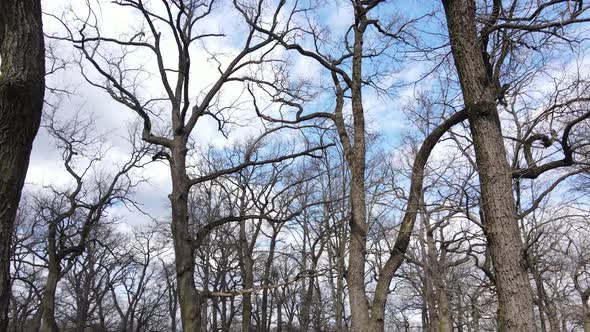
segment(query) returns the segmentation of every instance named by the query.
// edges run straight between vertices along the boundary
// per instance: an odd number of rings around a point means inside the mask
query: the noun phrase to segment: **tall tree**
[[[513,194],[512,178],[528,178],[533,179],[550,170],[575,164],[573,149],[569,142],[572,127],[588,118],[590,114],[585,113],[568,124],[564,129],[561,141],[564,158],[538,165],[531,160],[530,144],[535,141],[543,141],[545,147],[552,145],[552,139],[546,135],[533,135],[524,142],[528,168],[513,170],[508,163],[497,105],[507,106],[505,95],[510,87],[509,83],[499,83],[507,78],[506,68],[514,71],[512,60],[517,49],[514,39],[536,51],[550,52],[555,39],[573,43],[577,38],[569,39],[565,26],[588,21],[583,15],[588,8],[581,3],[573,5],[566,1],[556,1],[534,4],[521,4],[515,1],[505,10],[501,1],[493,1],[489,7],[482,7],[482,12],[491,9],[489,14],[478,17],[476,1],[442,0],[446,17],[453,58],[458,75],[474,147],[481,189],[481,206],[484,226],[494,270],[499,303],[499,331],[531,331],[535,329],[532,294],[527,272],[526,250],[520,234],[516,204]]]
[[[205,2],[181,0],[157,4],[131,0],[119,0],[112,3],[141,17],[145,25],[141,32],[130,38],[113,38],[105,36],[95,17],[91,15],[83,22],[79,22],[78,37],[71,35],[67,38],[74,43],[84,57],[102,78],[97,79],[85,72],[85,78],[106,92],[116,101],[133,111],[143,122],[143,140],[158,147],[161,151],[152,157],[168,163],[172,185],[172,191],[169,196],[171,209],[171,227],[175,258],[180,314],[184,331],[200,331],[202,323],[202,305],[205,298],[195,285],[195,250],[199,248],[210,231],[224,223],[240,221],[234,216],[196,227],[190,223],[189,200],[191,189],[198,185],[252,166],[278,162],[310,154],[326,147],[320,146],[266,160],[250,160],[240,165],[208,174],[193,174],[190,159],[194,154],[193,142],[198,141],[196,128],[203,122],[203,118],[210,117],[217,122],[221,132],[228,123],[227,110],[238,107],[235,100],[228,106],[222,105],[222,94],[229,83],[247,80],[250,70],[256,71],[261,64],[273,62],[271,52],[276,44],[272,38],[260,35],[251,27],[242,35],[243,41],[237,52],[228,59],[219,54],[213,54],[211,59],[218,67],[218,75],[208,87],[195,92],[199,75],[191,75],[191,61],[198,59],[200,49],[195,46],[207,39],[226,36],[222,33],[201,31],[217,6],[216,1]],[[166,97],[143,92],[137,78],[152,76],[142,68],[132,69],[131,61],[136,61],[131,50],[143,50],[142,61],[149,55],[158,78],[156,82]],[[262,20],[262,1],[249,12],[256,21]],[[118,61],[109,48],[114,45],[124,48],[122,56]],[[273,10],[275,25],[282,7],[282,3]],[[164,55],[169,51],[175,53],[175,57]],[[260,141],[271,132],[261,134]],[[168,115],[168,121],[164,121],[164,114]],[[173,47],[167,48],[168,43],[172,43]]]
[[[0,246],[0,330],[6,330],[8,323],[8,310],[10,294],[9,269],[11,237],[18,205],[27,171],[33,141],[39,128],[44,97],[45,76],[44,49],[40,0],[9,0],[0,2],[0,175]]]
[[[496,103],[498,91],[488,72],[477,31],[475,15],[476,9],[475,1],[443,1],[446,15],[452,51],[459,76],[471,131],[473,137],[480,182],[482,207],[485,217],[486,232],[496,273],[499,301],[500,331],[534,331],[532,295],[523,256],[524,246],[519,232],[514,199],[512,192],[512,178],[506,155]]]

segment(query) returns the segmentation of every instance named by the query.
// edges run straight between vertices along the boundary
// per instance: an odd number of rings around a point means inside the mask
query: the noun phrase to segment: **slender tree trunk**
[[[242,295],[242,331],[250,331],[252,327],[252,293],[246,293]],[[252,275],[252,261],[251,257],[244,257],[244,261],[242,273],[243,278],[242,285],[243,289],[249,289],[253,287],[254,281]]]
[[[430,225],[430,214],[426,213],[421,213],[424,225],[428,258],[427,269],[429,272],[426,283],[430,292],[429,296],[431,311],[431,320],[430,331],[447,332],[451,331],[448,306],[448,297],[446,293],[444,282],[444,271],[442,271],[441,264],[437,255],[436,245],[433,234],[433,231]]]
[[[314,284],[315,278],[308,278],[308,283],[306,292],[303,301],[303,307],[301,325],[301,330],[304,332],[310,331],[310,310],[311,310],[314,292]],[[315,257],[313,252],[313,248],[314,247],[310,248],[312,256],[312,264],[311,269],[314,270],[317,268],[318,261],[321,255],[321,250]]]
[[[471,311],[473,332],[479,332],[480,330],[480,325],[479,321],[480,317],[480,314],[476,299],[472,299],[471,302]]]
[[[168,291],[168,307],[170,316],[171,326],[171,332],[176,332],[176,327],[177,304],[178,302],[176,288],[174,284],[169,280],[168,272],[166,270],[166,276]]]
[[[474,144],[481,188],[481,204],[485,217],[485,230],[496,274],[499,303],[499,331],[534,332],[533,304],[523,251],[523,245],[518,225],[512,188],[512,178],[506,155],[496,103],[496,97],[498,92],[485,63],[481,44],[478,38],[475,17],[476,5],[474,1],[445,0],[444,4],[454,60],[458,72]]]
[[[44,97],[45,72],[44,57],[44,47],[40,0],[1,0],[0,5],[0,181],[0,331],[6,331],[8,327],[8,316],[10,293],[10,273],[11,241],[16,213],[28,167],[33,141],[39,128]]]
[[[189,190],[188,177],[186,173],[186,143],[180,135],[175,138],[175,145],[171,152],[170,166],[172,181],[172,192],[169,196],[171,202],[172,212],[172,221],[171,226],[175,252],[175,259],[178,294],[183,332],[196,332],[200,330],[201,322],[201,312],[200,308],[201,302],[200,295],[196,290],[194,278],[195,268],[195,261],[194,250],[192,242],[192,236],[189,225],[188,202]]]
[[[336,306],[335,314],[336,326],[337,331],[343,331],[344,311],[344,264],[345,264],[344,260],[345,254],[343,249],[344,247],[344,241],[341,241],[340,246],[338,249],[337,266],[336,296],[335,306]]]
[[[365,124],[361,90],[362,82],[362,64],[363,36],[366,18],[362,17],[356,17],[360,22],[354,27],[354,38],[351,93],[353,120],[353,139],[352,150],[347,159],[351,174],[350,195],[351,208],[349,258],[349,265],[347,273],[352,331],[358,332],[368,330],[374,330],[369,310],[369,305],[365,292],[365,266],[366,244],[368,227],[366,219],[365,174],[366,165]]]
[[[40,311],[42,310],[40,331],[45,332],[57,332],[58,330],[57,324],[55,318],[55,295],[60,274],[59,267],[60,263],[55,260],[55,254],[50,254],[48,273],[45,287],[42,298]]]
[[[334,245],[330,243],[328,245],[328,253],[330,262],[335,266],[336,273],[335,278],[330,278],[333,305],[334,309],[335,330],[339,332],[343,330],[344,302],[344,296],[343,292],[344,284],[345,245],[347,237],[346,234],[346,225],[343,221],[338,228],[335,228],[336,244]],[[342,196],[346,197],[344,190]]]
[[[427,305],[428,318],[427,325],[424,326],[426,331],[433,332],[438,332],[439,322],[438,313],[436,307],[436,301],[433,283],[435,276],[435,267],[436,261],[433,261],[433,254],[436,260],[436,253],[433,247],[434,244],[430,241],[433,236],[429,235],[430,230],[427,218],[429,218],[428,214],[423,212],[420,214],[423,225],[422,230],[423,240],[420,241],[420,247],[425,258],[424,261],[424,294],[425,302]]]
[[[277,311],[277,332],[281,332],[283,323],[282,320],[282,301],[277,287],[274,291],[275,293],[275,297],[277,300],[277,305],[276,303]]]
[[[541,331],[547,331],[546,324],[545,313],[548,312],[545,306],[546,300],[542,277],[535,265],[533,261],[529,259],[529,263],[530,269],[534,279],[537,293],[537,305],[539,312],[539,319],[541,327]],[[553,324],[550,323],[550,325],[553,329]],[[557,332],[559,329],[559,325],[558,327]]]
[[[561,330],[561,326],[560,321],[558,315],[557,309],[553,303],[549,302],[547,302],[547,310],[549,322],[551,329],[552,332],[560,332]]]
[[[203,305],[201,305],[201,331],[208,331],[208,302],[205,297],[203,300]],[[210,257],[209,250],[206,250],[205,261],[203,269],[204,269],[203,283],[205,289],[209,289],[209,265]]]
[[[457,320],[456,324],[457,328],[457,332],[463,332],[465,323],[464,320],[465,314],[464,309],[462,303],[461,291],[459,291],[457,302],[457,310],[456,308],[457,316]]]
[[[217,311],[220,311],[219,304],[217,299],[212,299],[213,308],[212,312],[212,316],[211,329],[215,331],[219,330],[219,327]]]
[[[427,305],[428,301],[426,293],[426,288],[425,284],[427,278],[423,278],[424,280],[424,287],[422,287],[421,292],[421,303],[422,301],[421,310],[421,321],[423,330],[428,331],[430,331],[429,324],[429,315],[428,310],[429,306]]]
[[[271,275],[271,271],[276,245],[276,240],[280,229],[273,228],[273,231],[269,248],[269,253],[265,263],[265,265],[263,277],[264,277],[263,281],[264,285],[270,285],[271,283],[270,279]],[[266,288],[265,288],[262,295],[261,312],[261,327],[266,328],[270,322],[268,322],[267,314],[268,306],[268,296],[270,291]],[[272,311],[272,305],[271,308]]]
[[[221,317],[222,331],[224,332],[229,331],[229,327],[227,321],[227,302],[225,298],[221,298]],[[222,277],[222,290],[225,290],[225,283]]]
[[[239,237],[240,241],[240,266],[243,280],[242,281],[242,285],[243,289],[249,289],[253,287],[253,260],[249,249],[250,247],[246,232],[246,221],[242,220],[240,223]],[[246,332],[251,330],[252,322],[252,293],[246,293],[242,295],[242,331]],[[240,215],[244,215],[245,199],[245,188],[240,188],[244,191],[240,200]]]

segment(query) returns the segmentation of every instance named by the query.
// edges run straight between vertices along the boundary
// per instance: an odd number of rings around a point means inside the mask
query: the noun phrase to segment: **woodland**
[[[590,3],[583,0],[69,0],[1,0],[0,5],[0,331],[86,332],[217,331],[269,331],[590,332]]]

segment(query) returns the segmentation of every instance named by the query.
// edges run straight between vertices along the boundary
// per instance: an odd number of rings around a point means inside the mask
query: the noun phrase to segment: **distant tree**
[[[48,192],[42,192],[36,197],[37,217],[46,229],[46,262],[48,269],[47,279],[40,308],[41,330],[46,331],[57,331],[58,327],[55,318],[55,296],[60,279],[74,266],[77,257],[84,253],[89,242],[93,240],[94,228],[100,227],[100,223],[104,222],[108,209],[116,204],[123,204],[131,202],[130,194],[143,179],[134,177],[131,173],[135,168],[142,167],[150,160],[146,156],[149,147],[136,139],[135,132],[131,130],[130,139],[132,148],[127,159],[116,169],[109,172],[108,167],[101,162],[109,150],[104,147],[106,143],[93,127],[91,118],[85,119],[78,113],[66,121],[58,121],[56,112],[50,112],[47,116],[46,127],[50,135],[55,139],[57,147],[62,151],[63,167],[73,182],[73,186],[65,190],[50,184]]]

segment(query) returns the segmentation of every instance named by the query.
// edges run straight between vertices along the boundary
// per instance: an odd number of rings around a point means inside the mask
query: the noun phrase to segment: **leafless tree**
[[[172,182],[172,193],[170,197],[172,212],[172,233],[176,258],[177,282],[182,323],[185,331],[197,331],[202,324],[201,305],[204,299],[196,288],[194,279],[195,265],[194,251],[201,245],[201,240],[213,227],[205,226],[199,230],[195,241],[189,222],[188,201],[191,187],[254,165],[281,161],[310,154],[325,147],[308,147],[299,152],[283,155],[266,160],[249,159],[243,164],[208,174],[193,174],[187,160],[190,156],[197,124],[202,119],[209,116],[218,122],[220,130],[224,130],[228,120],[225,111],[238,107],[239,101],[231,101],[229,105],[220,105],[220,99],[224,88],[231,82],[238,82],[259,64],[269,61],[276,43],[273,38],[262,35],[252,28],[246,30],[240,50],[227,59],[213,53],[212,59],[218,64],[219,75],[208,88],[195,93],[196,85],[192,85],[191,62],[195,52],[195,46],[207,39],[225,36],[220,32],[204,32],[200,28],[216,8],[217,2],[178,1],[147,4],[142,1],[124,0],[113,3],[124,11],[128,9],[142,18],[144,28],[127,39],[106,36],[101,32],[92,8],[88,8],[88,14],[78,22],[78,27],[65,26],[69,34],[63,38],[73,42],[86,60],[98,74],[98,78],[84,70],[85,77],[91,84],[104,90],[114,99],[134,112],[143,122],[143,139],[163,149],[153,157],[169,163]],[[137,69],[131,63],[132,50],[138,50],[152,57],[151,65],[165,95],[152,95],[137,84],[137,79],[147,73],[141,68]],[[110,47],[122,47],[122,57],[112,57],[108,55]],[[168,56],[164,57],[164,51],[173,51],[177,60],[176,64],[171,63]],[[262,20],[260,7],[251,7],[251,14]],[[276,22],[282,4],[275,9],[274,20]],[[168,49],[164,47],[167,42],[176,45]],[[169,118],[166,124],[162,117],[165,113]],[[162,123],[161,129],[155,126]]]
[[[499,84],[506,77],[505,73],[518,47],[513,46],[515,42],[534,48],[544,45],[528,45],[528,37],[534,33],[539,34],[542,42],[555,35],[568,39],[561,31],[553,32],[552,27],[562,27],[572,24],[586,21],[583,15],[587,8],[583,3],[572,6],[567,0],[539,4],[537,8],[515,1],[505,9],[501,1],[494,1],[490,10],[480,17],[476,15],[478,7],[475,1],[443,1],[454,60],[461,84],[463,99],[468,115],[481,185],[482,205],[485,217],[486,233],[494,266],[499,296],[500,330],[534,331],[533,306],[530,286],[527,275],[523,246],[516,217],[517,213],[512,192],[512,177],[537,177],[544,172],[559,167],[572,165],[574,161],[568,135],[571,129],[564,130],[562,142],[564,158],[540,165],[529,163],[526,168],[513,174],[507,162],[497,104],[505,104],[504,95],[509,86]],[[575,119],[568,127],[572,127],[590,116],[588,112]],[[548,136],[541,135],[527,138],[528,144]],[[551,18],[558,11],[564,15],[559,18]]]

